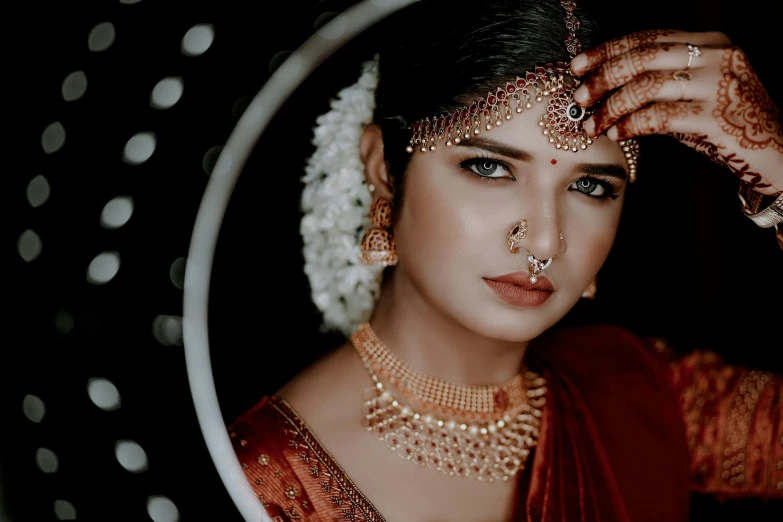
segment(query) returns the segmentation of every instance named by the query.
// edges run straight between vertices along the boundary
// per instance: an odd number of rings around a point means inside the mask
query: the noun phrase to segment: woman
[[[560,327],[561,320],[580,299],[595,293],[595,278],[614,243],[627,186],[636,178],[637,136],[668,133],[732,170],[741,180],[746,213],[763,227],[782,221],[783,131],[778,113],[741,52],[723,34],[651,31],[596,45],[595,27],[572,1],[505,1],[488,4],[472,2],[419,2],[405,14],[423,23],[421,32],[411,27],[404,45],[380,51],[377,90],[373,63],[320,122],[303,197],[306,270],[326,325],[352,335],[347,343],[318,361],[239,418],[229,429],[239,458],[262,503],[276,520],[686,521],[691,490],[722,497],[783,498],[783,429],[780,379],[770,374],[726,366],[711,352],[668,361],[667,347],[615,326]],[[352,240],[358,209],[370,212],[370,226]],[[377,108],[371,125],[366,97],[374,91]],[[339,119],[339,108],[363,106],[367,109]],[[362,170],[366,184],[349,176]]]

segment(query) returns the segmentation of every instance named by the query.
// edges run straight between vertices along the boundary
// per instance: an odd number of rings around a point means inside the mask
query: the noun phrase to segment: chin
[[[481,311],[469,315],[469,319],[462,323],[470,330],[484,337],[509,342],[525,342],[533,340],[559,321],[567,311],[555,310],[554,306],[545,307],[541,306],[534,309],[513,308],[504,304],[491,303],[482,307]]]

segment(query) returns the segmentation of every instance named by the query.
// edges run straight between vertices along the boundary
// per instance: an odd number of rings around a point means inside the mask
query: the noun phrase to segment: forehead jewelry
[[[451,113],[415,121],[410,125],[411,137],[406,150],[410,153],[416,151],[425,152],[437,150],[437,142],[445,140],[446,147],[450,147],[481,133],[483,129],[488,131],[533,106],[533,101],[540,102],[548,98],[546,110],[539,123],[543,133],[557,149],[576,152],[587,148],[594,141],[583,130],[583,121],[592,111],[579,106],[574,102],[573,93],[580,84],[580,79],[572,74],[568,65],[562,61],[538,66],[513,80],[508,81],[494,91]],[[576,35],[581,23],[573,13],[576,7],[575,0],[559,0],[566,13],[564,21],[569,33],[565,43],[570,59],[582,51],[582,45]],[[637,159],[639,155],[638,142],[632,139],[618,142],[623,150],[629,170],[629,182],[635,181]]]

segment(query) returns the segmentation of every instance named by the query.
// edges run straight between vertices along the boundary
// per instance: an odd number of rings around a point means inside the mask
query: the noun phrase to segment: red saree
[[[531,522],[687,522],[690,491],[714,494],[724,498],[747,496],[783,499],[783,384],[773,375],[726,366],[713,353],[696,353],[669,363],[661,343],[647,343],[626,330],[612,326],[596,326],[548,334],[529,349],[529,365],[545,375],[549,388],[539,443],[529,469],[520,476],[513,521]],[[240,462],[266,510],[277,521],[335,522],[339,520],[380,522],[384,520],[290,406],[280,399],[268,396],[228,428]]]

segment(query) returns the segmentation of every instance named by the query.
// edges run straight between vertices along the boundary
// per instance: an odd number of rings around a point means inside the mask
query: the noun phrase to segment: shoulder
[[[357,354],[350,344],[347,343],[330,352],[297,375],[275,393],[276,397],[283,399],[317,431],[322,430],[343,420],[349,421],[360,406],[362,391],[370,384],[368,373]]]
[[[244,472],[258,498],[272,517],[280,516],[285,520],[302,518],[306,520],[322,520],[316,510],[324,495],[323,484],[324,477],[339,475],[339,467],[324,447],[338,448],[352,440],[345,430],[345,425],[353,425],[355,414],[361,407],[361,389],[370,381],[360,360],[353,351],[341,348],[330,353],[296,376],[272,396],[264,398],[253,407],[238,417],[229,427],[231,442]]]
[[[286,432],[289,427],[290,422],[280,408],[280,401],[273,397],[264,397],[257,404],[237,418],[228,428],[229,434],[234,450],[242,465],[243,469],[247,470],[256,463],[268,459],[259,457],[259,455],[273,455],[281,453],[280,449],[285,446]]]
[[[244,440],[246,445],[250,444],[249,439],[262,440],[273,440],[278,436],[282,426],[291,421],[290,411],[307,420],[308,424],[313,423],[318,424],[318,420],[324,410],[328,410],[331,403],[340,403],[347,394],[356,395],[356,388],[350,384],[358,379],[366,387],[367,375],[361,362],[354,351],[343,346],[331,351],[296,375],[272,395],[263,398],[251,408],[235,419],[229,429],[238,437],[241,432],[246,436]]]
[[[235,454],[255,494],[270,516],[280,516],[285,514],[286,502],[285,492],[275,485],[282,479],[287,480],[291,486],[298,487],[294,471],[286,452],[286,446],[292,427],[280,410],[278,401],[273,397],[264,397],[253,407],[241,415],[228,427],[229,435]]]
[[[346,439],[346,426],[353,426],[356,412],[362,409],[362,393],[370,381],[361,361],[354,351],[348,347],[343,346],[329,353],[301,372],[271,396],[264,398],[253,407],[238,417],[229,428],[235,451],[245,469],[263,471],[267,469],[258,468],[258,455],[263,455],[262,461],[276,461],[282,466],[288,460],[298,458],[289,451],[296,433],[313,432],[325,444],[339,448],[342,440]]]
[[[237,458],[256,497],[272,520],[290,520],[294,519],[319,520],[311,496],[318,491],[310,478],[310,452],[308,448],[304,423],[287,403],[281,399],[272,396],[263,398],[259,403],[239,417],[229,428],[229,435]]]

